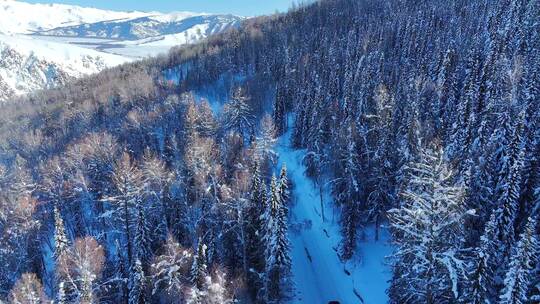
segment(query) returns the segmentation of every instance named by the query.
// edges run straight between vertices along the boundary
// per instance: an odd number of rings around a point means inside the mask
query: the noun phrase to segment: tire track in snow
[[[293,203],[290,220],[291,228],[298,226],[302,229],[290,229],[289,236],[291,244],[292,272],[296,290],[296,294],[292,303],[326,304],[330,301],[338,301],[343,304],[363,303],[368,304],[381,304],[388,301],[385,291],[388,285],[389,275],[388,270],[383,264],[384,257],[390,254],[391,248],[385,244],[385,237],[381,230],[381,242],[368,241],[360,243],[360,249],[363,253],[362,265],[352,265],[342,263],[335,249],[341,238],[339,224],[330,221],[329,216],[324,223],[321,216],[319,191],[310,179],[305,176],[305,166],[301,163],[305,154],[305,150],[295,150],[290,147],[291,130],[280,137],[276,146],[276,151],[279,156],[279,165],[286,164],[289,178],[294,184],[291,195]],[[332,210],[326,203],[325,208],[325,214],[330,214]],[[331,202],[330,197],[326,194],[324,198],[325,203]],[[305,227],[301,224],[310,222],[312,227]],[[370,230],[366,229],[365,233],[369,234]]]

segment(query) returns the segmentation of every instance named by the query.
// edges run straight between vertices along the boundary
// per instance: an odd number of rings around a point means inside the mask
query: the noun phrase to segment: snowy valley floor
[[[292,269],[295,285],[295,296],[292,303],[326,304],[330,301],[338,301],[342,304],[351,304],[355,303],[376,304],[387,303],[388,299],[385,292],[390,278],[390,269],[385,263],[385,257],[391,254],[392,247],[388,244],[389,235],[385,229],[381,229],[379,242],[374,241],[374,227],[367,227],[364,232],[366,239],[359,242],[359,251],[350,262],[343,264],[338,257],[338,244],[341,238],[337,215],[334,216],[331,199],[328,194],[323,196],[325,221],[323,221],[321,213],[320,195],[313,182],[304,175],[305,168],[301,162],[306,151],[300,150],[293,150],[290,146],[290,131],[279,139],[276,149],[279,155],[279,165],[285,163],[288,170],[289,179],[293,181],[292,201],[290,231],[290,236],[292,255]]]

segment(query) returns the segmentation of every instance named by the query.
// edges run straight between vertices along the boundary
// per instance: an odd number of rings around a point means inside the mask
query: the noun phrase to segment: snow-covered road
[[[373,242],[373,229],[365,229],[366,239],[359,244],[360,253],[350,262],[346,265],[341,262],[337,253],[339,240],[341,239],[337,217],[337,212],[334,220],[331,199],[328,194],[323,194],[325,221],[322,221],[319,192],[312,181],[304,175],[305,168],[302,163],[302,158],[306,151],[290,149],[290,141],[291,131],[279,138],[275,151],[279,154],[279,165],[286,163],[289,179],[293,182],[294,188],[291,194],[292,202],[290,224],[291,228],[289,235],[291,243],[292,270],[294,278],[296,293],[292,303],[326,304],[330,301],[338,301],[343,304],[363,303],[368,304],[382,304],[388,301],[385,293],[390,277],[390,272],[383,259],[391,253],[391,247],[387,243],[388,235],[385,230],[381,231],[381,238],[379,242]]]

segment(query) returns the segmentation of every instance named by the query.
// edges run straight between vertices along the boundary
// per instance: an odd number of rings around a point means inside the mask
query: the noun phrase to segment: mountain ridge
[[[100,71],[105,68],[149,56],[165,53],[173,46],[195,42],[215,33],[239,26],[244,18],[232,15],[218,15],[181,11],[165,13],[158,12],[122,11],[103,10],[95,8],[61,4],[33,4],[12,0],[0,0],[0,52],[14,58],[2,58],[0,69],[0,82],[3,89],[0,95],[0,101],[4,101],[16,95],[25,94],[37,89],[50,88],[55,85],[65,84],[67,80]],[[32,43],[35,43],[35,54],[29,56],[29,50],[33,49]],[[62,53],[66,56],[56,56]]]

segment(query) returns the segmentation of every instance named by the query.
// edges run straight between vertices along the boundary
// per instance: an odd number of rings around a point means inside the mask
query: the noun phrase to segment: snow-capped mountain
[[[48,88],[63,84],[71,78],[98,72],[107,67],[114,66],[130,60],[128,58],[70,45],[45,41],[22,35],[0,35],[0,101],[5,100],[15,95],[27,93],[37,89]]]
[[[148,16],[126,20],[121,20],[103,21],[89,24],[87,23],[74,26],[68,26],[57,28],[51,30],[38,32],[38,34],[45,35],[76,37],[88,37],[103,38],[125,40],[136,40],[153,37],[175,34],[182,34],[188,32],[191,28],[196,28],[200,30],[200,36],[205,37],[211,34],[222,31],[228,28],[238,26],[243,18],[232,15],[217,15],[197,14],[186,12]]]
[[[123,12],[103,10],[94,8],[88,8],[70,5],[58,4],[33,4],[12,0],[0,0],[0,32],[9,33],[29,34],[37,31],[41,31],[64,26],[76,25],[86,23],[92,23],[107,20],[129,19],[152,15],[157,13],[135,12]]]
[[[213,15],[201,13],[181,12],[167,13],[129,19],[111,20],[55,28],[50,30],[33,32],[42,39],[53,39],[80,45],[84,47],[92,47],[102,51],[135,58],[151,56],[166,52],[172,46],[192,43],[228,29],[238,27],[244,18],[233,15]]]
[[[202,13],[182,12],[165,13],[153,12],[128,12],[112,11],[61,4],[33,4],[11,0],[0,0],[0,102],[14,95],[27,93],[36,89],[47,88],[64,83],[71,78],[100,71],[105,68],[120,64],[127,61],[166,52],[172,46],[195,42],[208,36],[239,25],[244,18],[231,15],[214,15]]]

